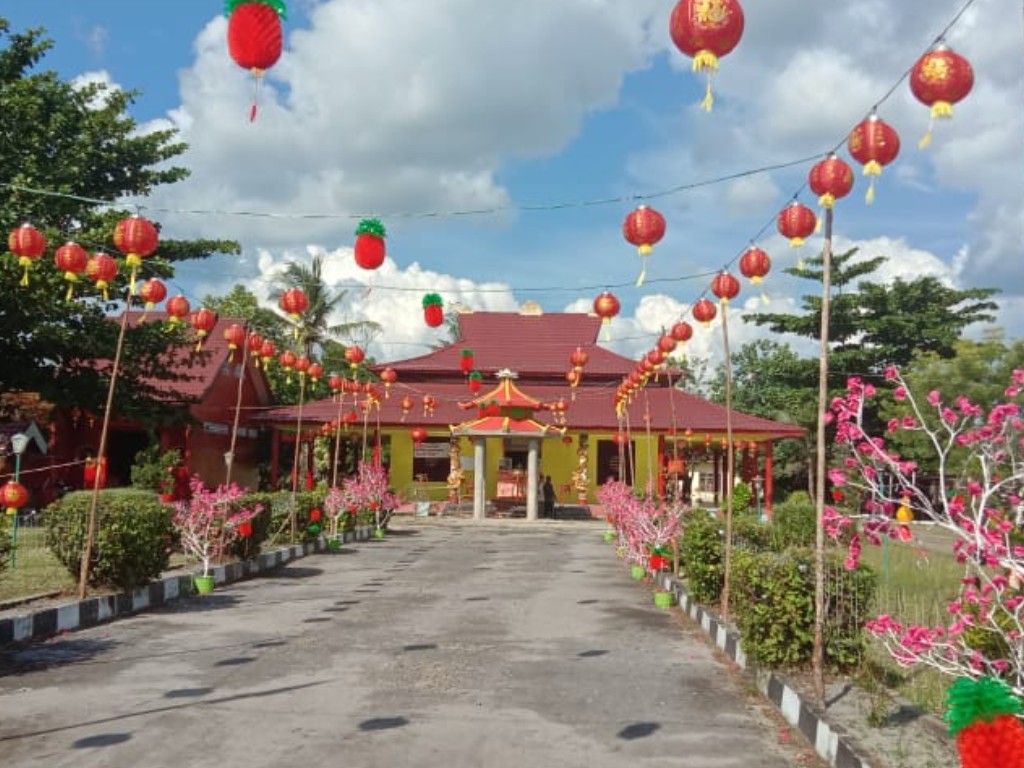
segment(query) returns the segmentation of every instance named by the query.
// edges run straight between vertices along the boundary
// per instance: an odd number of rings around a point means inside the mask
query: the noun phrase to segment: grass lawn
[[[45,545],[44,537],[45,531],[40,527],[26,527],[18,530],[18,544],[15,567],[9,567],[0,573],[0,602],[38,594],[60,591],[72,593],[76,586],[76,580],[57,560]]]

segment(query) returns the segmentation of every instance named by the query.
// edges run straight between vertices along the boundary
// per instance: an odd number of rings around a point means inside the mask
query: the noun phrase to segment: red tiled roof
[[[506,416],[484,416],[455,426],[452,433],[463,435],[525,435],[542,436],[549,433],[561,434],[562,430],[555,426],[532,419],[516,419]]]

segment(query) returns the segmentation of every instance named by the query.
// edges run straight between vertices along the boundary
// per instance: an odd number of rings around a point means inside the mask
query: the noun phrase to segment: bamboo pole
[[[297,412],[296,436],[293,460],[291,508],[290,514],[291,536],[291,544],[295,545],[297,538],[297,495],[299,480],[299,461],[301,450],[302,436],[303,409],[305,390],[305,382],[306,378],[304,374],[299,375],[299,398]]]
[[[337,392],[338,404],[337,416],[335,424],[335,435],[334,456],[331,486],[337,488],[338,465],[340,457],[340,450],[342,426],[342,415],[344,399],[344,389],[343,387]]]
[[[726,502],[726,527],[724,549],[724,574],[722,594],[722,607],[723,621],[728,623],[730,611],[729,609],[730,599],[733,520],[734,462],[734,449],[732,425],[732,371],[727,318],[728,303],[721,301],[723,348],[725,368],[726,441],[726,459],[727,463],[725,496]]]
[[[248,355],[248,326],[246,326],[245,341],[242,345],[242,355],[232,429],[229,450],[225,456],[226,471],[225,476],[225,485],[230,485],[240,420],[240,412],[243,395]]]

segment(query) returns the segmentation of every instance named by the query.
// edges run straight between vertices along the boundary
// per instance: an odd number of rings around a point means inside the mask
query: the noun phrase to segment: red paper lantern
[[[384,226],[378,219],[366,219],[360,222],[355,233],[356,237],[354,249],[354,256],[357,266],[367,270],[373,270],[379,268],[384,262],[386,255],[386,248],[385,243],[386,231]]]
[[[663,238],[666,230],[666,223],[662,214],[654,209],[645,205],[641,205],[627,215],[623,223],[623,234],[626,240],[638,248],[638,252],[641,258],[641,271],[636,282],[637,286],[643,285],[646,274],[646,257],[652,252],[653,246]]]
[[[290,373],[290,371],[294,368],[298,358],[296,354],[290,351],[286,350],[279,355],[278,361],[281,368]]]
[[[739,268],[742,274],[749,279],[755,285],[760,283],[764,277],[769,273],[771,266],[771,260],[768,254],[763,250],[756,247],[752,246],[744,252],[739,261]]]
[[[973,70],[968,60],[944,45],[940,44],[920,58],[911,70],[910,79],[910,87],[913,94],[918,100],[931,108],[928,130],[919,143],[919,147],[924,148],[930,144],[935,119],[950,119],[953,115],[952,105],[966,97],[973,87],[974,79]]]
[[[865,199],[869,205],[874,199],[875,178],[881,175],[883,166],[890,164],[898,155],[900,147],[898,132],[876,115],[873,114],[852,129],[847,141],[848,149],[852,157],[863,165],[863,174],[871,178]]]
[[[705,298],[697,301],[693,306],[691,311],[695,319],[700,322],[707,328],[716,316],[717,310],[713,302]]]
[[[809,173],[808,182],[812,191],[819,196],[819,206],[831,210],[836,200],[846,196],[852,189],[854,182],[853,171],[847,163],[832,153],[825,159],[814,165]]]
[[[166,310],[170,317],[169,321],[172,326],[182,323],[191,311],[190,304],[186,298],[182,295],[178,294],[167,301]]]
[[[159,241],[157,229],[149,220],[139,216],[133,216],[120,220],[115,226],[113,240],[118,250],[125,254],[125,262],[129,270],[129,291],[131,295],[135,294],[136,282],[138,270],[142,263],[142,259],[151,255],[156,251]]]
[[[778,215],[777,225],[780,233],[789,239],[791,247],[800,247],[810,235],[814,233],[817,223],[817,218],[813,210],[794,200],[790,205],[783,209]]]
[[[279,306],[295,324],[301,320],[301,315],[309,308],[309,300],[305,292],[298,288],[292,288],[283,292],[279,301]]]
[[[659,347],[648,352],[645,359],[649,364],[656,367],[664,363],[665,357],[665,353]]]
[[[424,315],[424,320],[427,326],[435,328],[441,326],[444,322],[443,300],[437,293],[428,293],[423,298],[422,303]]]
[[[608,338],[608,329],[612,318],[619,314],[621,307],[619,300],[612,294],[608,291],[604,291],[593,301],[593,312],[600,317],[605,330],[605,338]]]
[[[663,334],[659,339],[657,343],[658,347],[663,353],[668,354],[674,351],[678,343],[676,339],[669,334]]]
[[[385,399],[389,398],[391,386],[397,381],[398,377],[397,372],[391,368],[385,368],[380,374],[380,379],[384,386],[384,395]]]
[[[589,360],[589,354],[580,347],[578,347],[570,354],[569,361],[573,368],[581,371],[585,367]]]
[[[283,0],[228,0],[227,8],[229,16],[228,27],[228,48],[231,58],[241,67],[250,71],[256,79],[257,89],[264,72],[277,62],[282,52],[283,40],[281,21],[285,14]],[[257,102],[255,96],[250,109],[250,122],[256,118]]]
[[[152,309],[166,298],[167,290],[163,282],[155,278],[152,278],[142,283],[139,287],[139,296],[144,302],[145,310],[148,311]],[[185,310],[182,316],[188,315],[189,310],[186,300]],[[184,297],[177,297],[185,302]],[[170,304],[168,304],[168,311],[170,311]]]
[[[9,249],[18,259],[19,264],[23,269],[23,275],[20,282],[21,286],[27,286],[29,282],[28,271],[33,262],[42,256],[46,247],[46,239],[44,235],[28,223],[24,223],[10,232],[8,241]]]
[[[246,346],[248,354],[253,361],[254,366],[259,367],[260,353],[264,340],[261,334],[254,332],[250,332],[247,337],[246,342]]]
[[[401,400],[402,420],[403,422],[411,410],[413,406],[413,402],[411,397],[406,396]]]
[[[670,34],[674,44],[685,55],[693,58],[693,71],[698,72],[706,70],[708,74],[706,92],[701,105],[707,111],[712,110],[713,100],[711,85],[711,74],[718,69],[718,59],[732,51],[740,41],[744,28],[744,15],[738,0],[680,0],[675,7],[670,18]]]
[[[88,261],[86,267],[86,275],[95,282],[97,290],[101,292],[104,301],[109,300],[108,284],[116,278],[118,269],[116,261],[110,256],[104,253],[95,253]]]
[[[740,284],[738,280],[727,271],[722,271],[712,280],[711,289],[722,305],[727,305],[729,301],[737,296],[740,290]]]
[[[27,504],[29,500],[29,493],[26,487],[19,483],[12,480],[0,487],[0,503],[5,508],[8,515],[15,515],[19,509]]]
[[[693,329],[691,325],[685,321],[681,321],[675,324],[674,324],[670,331],[670,335],[678,342],[685,342],[692,338],[693,334]]]
[[[342,376],[336,373],[332,373],[328,379],[328,388],[335,394],[342,392],[345,381]]]
[[[299,374],[300,380],[305,378],[305,377],[312,362],[307,357],[303,356],[297,356],[294,363],[294,369]]]
[[[460,357],[460,370],[462,373],[467,375],[473,371],[475,367],[474,351],[471,349],[466,348],[461,350]]]
[[[265,339],[260,348],[259,355],[265,371],[273,361],[276,354],[276,346],[273,341]]]
[[[201,349],[203,341],[215,327],[218,319],[217,313],[207,308],[202,308],[191,315],[191,323],[197,334],[197,351]]]
[[[352,369],[356,369],[365,359],[365,353],[363,349],[357,345],[353,345],[346,348],[345,353],[345,358]]]
[[[324,376],[324,367],[318,362],[311,362],[308,369],[307,374],[313,385],[316,386],[317,382]]]
[[[571,387],[575,387],[579,384],[581,376],[580,372],[575,369],[571,369],[566,372],[565,377],[567,382],[569,383]]]
[[[234,323],[226,327],[223,332],[223,337],[228,344],[229,353],[228,358],[229,362],[234,360],[234,353],[241,345],[245,343],[246,337],[244,326]]]
[[[72,299],[75,284],[79,279],[79,275],[85,272],[89,258],[87,251],[75,242],[69,242],[57,249],[55,256],[57,268],[64,272],[64,278],[69,284],[66,296],[68,300]]]
[[[428,435],[427,431],[421,427],[417,427],[410,430],[410,436],[416,446],[421,445],[423,441],[427,439]]]

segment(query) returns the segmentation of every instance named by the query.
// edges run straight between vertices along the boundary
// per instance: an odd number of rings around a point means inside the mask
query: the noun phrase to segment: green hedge
[[[792,494],[783,502],[773,508],[771,528],[773,548],[780,550],[790,547],[809,547],[814,545],[816,532],[817,511],[814,503],[806,492],[800,491]]]
[[[90,584],[130,591],[160,576],[167,568],[173,543],[172,510],[161,503],[155,493],[136,489],[120,488],[101,491],[98,499],[96,536],[91,556]],[[86,536],[92,491],[82,491],[69,494],[45,509],[46,543],[57,558],[76,579],[79,575]]]
[[[248,508],[260,503],[264,509],[252,519],[253,533],[249,538],[236,540],[229,549],[229,554],[243,559],[257,555],[266,541],[277,534],[277,544],[291,542],[291,526],[289,522],[292,500],[291,490],[270,492],[254,492],[246,494],[238,504],[239,508]],[[315,540],[325,531],[326,517],[321,518],[320,527],[311,524],[309,511],[318,507],[322,512],[326,494],[325,490],[315,489],[311,491],[299,491],[295,497],[298,514],[296,521],[297,543]]]
[[[689,592],[696,601],[707,604],[715,603],[719,599],[724,581],[724,546],[726,522],[722,517],[713,517],[705,510],[697,509],[687,515],[680,541],[680,562]],[[733,551],[759,551],[765,549],[769,542],[769,529],[748,513],[733,517]]]
[[[9,567],[11,548],[10,534],[11,526],[10,520],[12,516],[6,515],[0,508],[0,573]]]

